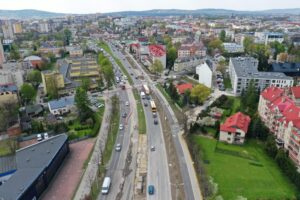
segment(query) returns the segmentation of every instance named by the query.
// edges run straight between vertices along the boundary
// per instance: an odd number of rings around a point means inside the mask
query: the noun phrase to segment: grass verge
[[[217,196],[221,196],[225,199],[237,199],[240,197],[244,197],[248,199],[271,199],[275,200],[288,199],[296,199],[296,189],[286,177],[281,172],[274,160],[270,159],[265,153],[261,144],[255,140],[248,140],[245,145],[241,146],[225,144],[226,143],[218,143],[215,139],[211,139],[193,134],[191,139],[196,143],[203,153],[201,157],[205,163],[205,167],[209,176],[213,177],[214,187],[216,192],[214,198]],[[197,156],[200,156],[200,151]]]
[[[133,89],[133,92],[136,102],[138,117],[138,124],[139,134],[145,134],[146,132],[146,122],[145,115],[142,102],[138,93],[137,89]]]

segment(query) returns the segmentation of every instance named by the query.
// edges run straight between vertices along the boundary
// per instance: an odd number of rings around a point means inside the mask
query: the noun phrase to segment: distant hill
[[[26,9],[24,10],[0,10],[0,17],[1,19],[5,18],[16,19],[23,19],[40,18],[51,18],[65,16],[66,14],[61,13],[57,13],[45,11],[36,10]]]
[[[122,16],[169,16],[174,15],[172,16],[191,15],[206,15],[210,16],[213,15],[217,16],[232,15],[232,14],[237,15],[268,15],[272,14],[276,15],[291,14],[300,14],[300,8],[295,8],[293,9],[277,9],[258,11],[240,11],[236,10],[218,9],[203,9],[191,10],[169,9],[158,9],[142,11],[127,11],[119,12],[105,13],[105,15]]]

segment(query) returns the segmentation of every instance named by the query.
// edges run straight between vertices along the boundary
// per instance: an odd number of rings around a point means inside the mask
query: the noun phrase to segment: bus
[[[105,179],[104,179],[101,191],[102,194],[108,194],[109,192],[110,187],[111,183],[111,178],[109,177],[105,177]]]
[[[156,112],[157,110],[156,106],[153,100],[150,100],[150,104],[151,106],[152,112]]]
[[[149,87],[145,84],[143,85],[143,89],[146,95],[149,95],[150,93]]]

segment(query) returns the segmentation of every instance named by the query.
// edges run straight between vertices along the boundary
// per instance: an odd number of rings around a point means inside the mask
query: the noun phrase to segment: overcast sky
[[[300,8],[300,0],[0,0],[0,9],[8,9],[12,10],[25,9],[34,9],[57,12],[70,13],[88,13],[120,11],[131,10],[167,9],[190,9],[213,8],[219,8],[239,10],[261,10],[279,8]]]

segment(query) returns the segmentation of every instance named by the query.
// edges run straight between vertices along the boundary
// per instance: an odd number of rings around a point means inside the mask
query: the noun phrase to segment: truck
[[[149,87],[145,84],[143,85],[143,89],[146,95],[149,95],[150,93]]]

